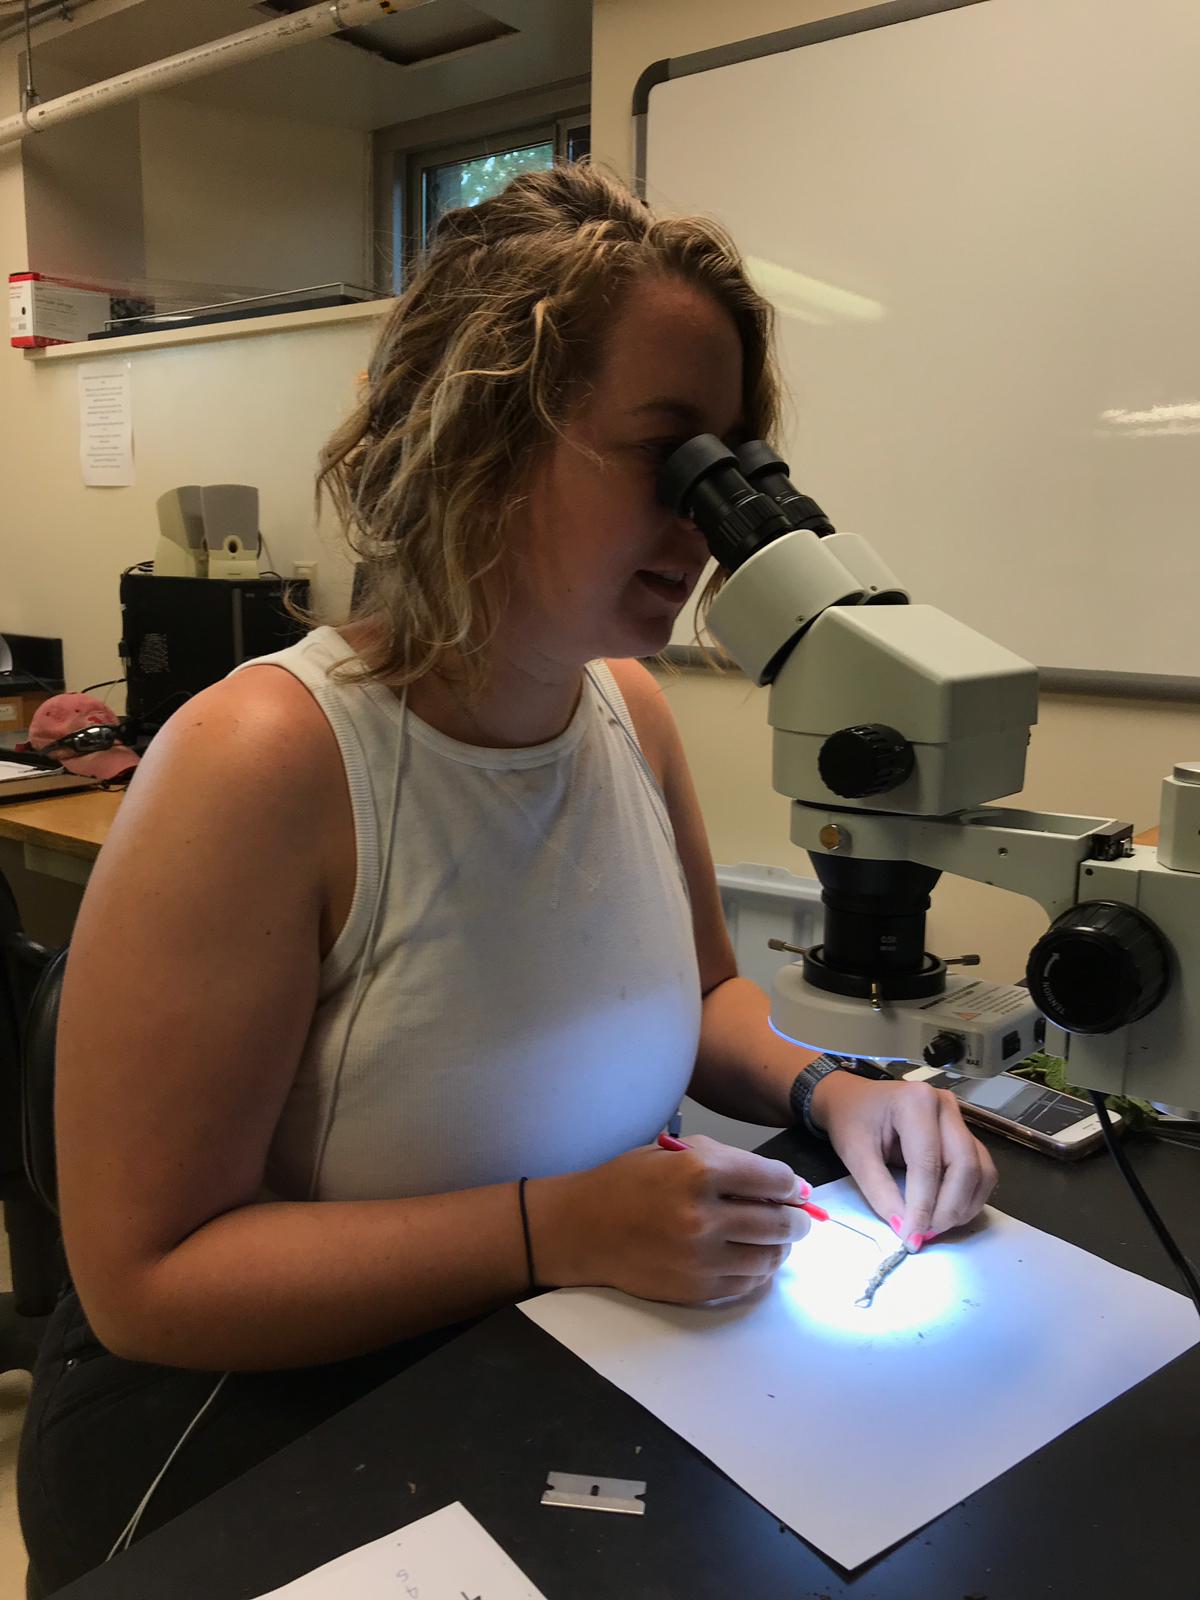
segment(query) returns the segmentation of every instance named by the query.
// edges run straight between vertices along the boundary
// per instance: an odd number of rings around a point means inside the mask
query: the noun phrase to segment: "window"
[[[578,160],[590,151],[590,128],[586,111],[573,110],[536,124],[507,129],[450,144],[442,143],[397,153],[392,273],[394,291],[399,291],[404,267],[426,245],[439,219],[449,210],[462,206],[473,206],[501,190],[513,177],[524,172],[548,169],[557,160]]]
[[[511,179],[521,173],[546,169],[554,163],[555,151],[553,139],[502,150],[492,154],[473,156],[423,168],[420,225],[420,244],[425,245],[438,219],[446,212],[457,207],[473,206],[501,191]]]

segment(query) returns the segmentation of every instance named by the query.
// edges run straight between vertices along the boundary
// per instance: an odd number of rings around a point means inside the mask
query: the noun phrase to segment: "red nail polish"
[[[807,1201],[810,1197],[812,1193],[812,1185],[806,1180],[799,1178],[800,1190],[800,1197],[801,1201]]]
[[[689,1149],[690,1146],[667,1133],[663,1131],[658,1137],[658,1146],[663,1149],[677,1151]]]
[[[923,1238],[923,1243],[927,1244],[929,1242],[939,1236],[940,1230],[931,1230],[924,1233]]]
[[[898,1214],[890,1217],[889,1222],[894,1232],[901,1235],[903,1224],[903,1219]]]
[[[926,1236],[917,1232],[913,1232],[906,1241],[907,1248],[913,1253],[919,1251],[923,1244]]]

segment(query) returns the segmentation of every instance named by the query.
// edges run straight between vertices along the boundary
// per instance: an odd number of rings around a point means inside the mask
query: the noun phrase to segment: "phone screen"
[[[1023,1125],[1051,1136],[1077,1123],[1091,1112],[1091,1107],[1077,1098],[1004,1074],[986,1079],[973,1079],[945,1072],[924,1080],[934,1088],[948,1088],[962,1101],[991,1110]]]

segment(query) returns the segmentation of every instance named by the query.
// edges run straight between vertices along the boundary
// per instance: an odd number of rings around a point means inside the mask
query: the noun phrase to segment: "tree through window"
[[[425,169],[422,203],[422,242],[427,241],[439,218],[452,208],[473,206],[501,191],[511,179],[523,172],[548,169],[554,162],[554,141],[548,140],[495,153],[447,163]]]

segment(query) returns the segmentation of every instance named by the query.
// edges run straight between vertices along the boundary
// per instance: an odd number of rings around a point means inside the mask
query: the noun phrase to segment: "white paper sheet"
[[[85,362],[79,371],[80,458],[83,481],[88,486],[128,486],[134,483],[132,424],[131,371],[129,362],[100,367]]]
[[[463,1505],[457,1502],[346,1554],[264,1596],[260,1600],[379,1600],[546,1600]]]
[[[0,785],[6,781],[14,781],[26,779],[38,775],[38,769],[27,764],[7,761],[0,759]]]
[[[815,1191],[822,1206],[873,1235],[880,1248],[829,1222],[815,1224],[766,1291],[753,1302],[707,1309],[664,1306],[603,1289],[561,1290],[521,1304],[525,1314],[682,1435],[782,1521],[846,1569],[853,1569],[911,1533],[1199,1341],[1200,1322],[1190,1300],[988,1207],[970,1229],[933,1243],[899,1266],[866,1310],[853,1303],[895,1236],[871,1211],[847,1177]],[[650,1483],[646,1515],[654,1514]]]

